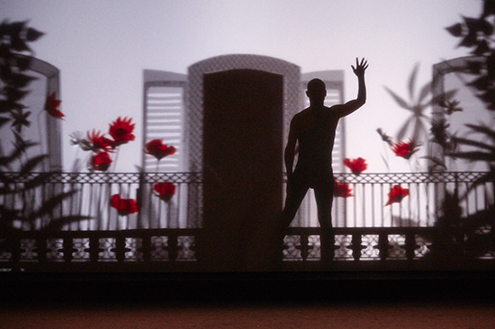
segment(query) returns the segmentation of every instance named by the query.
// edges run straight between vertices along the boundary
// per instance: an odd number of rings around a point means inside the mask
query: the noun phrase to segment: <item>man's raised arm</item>
[[[365,71],[368,67],[368,62],[363,58],[360,63],[356,57],[356,68],[352,64],[351,66],[355,75],[357,76],[358,80],[358,91],[357,98],[346,103],[340,109],[342,112],[341,116],[345,116],[355,111],[365,104],[366,100],[366,88],[364,76],[365,76]]]

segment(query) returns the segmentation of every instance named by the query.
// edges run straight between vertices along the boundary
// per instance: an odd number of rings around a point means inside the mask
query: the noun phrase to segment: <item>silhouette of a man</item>
[[[282,232],[290,225],[303,199],[309,188],[313,188],[317,205],[318,219],[321,230],[320,240],[321,244],[321,259],[323,263],[333,259],[334,236],[332,230],[332,218],[331,213],[334,190],[334,180],[332,166],[332,153],[336,130],[339,119],[359,109],[366,102],[365,71],[368,66],[367,61],[363,58],[360,63],[356,57],[356,67],[350,65],[358,79],[358,93],[357,98],[344,104],[340,104],[329,107],[324,106],[324,100],[326,96],[326,87],[323,81],[319,79],[313,79],[308,84],[306,93],[310,102],[310,106],[295,115],[291,121],[289,135],[284,157],[288,181],[287,186],[287,194],[284,209],[282,213]],[[298,145],[298,160],[294,171],[293,166],[297,143]]]

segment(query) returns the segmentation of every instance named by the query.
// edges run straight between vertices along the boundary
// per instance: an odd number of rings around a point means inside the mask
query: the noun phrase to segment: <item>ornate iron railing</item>
[[[88,230],[109,230],[175,228],[200,228],[202,221],[202,201],[197,196],[202,187],[202,175],[198,173],[52,173],[48,174],[36,173],[21,175],[17,173],[2,173],[2,189],[18,190],[41,175],[45,175],[43,184],[33,192],[12,194],[0,193],[0,203],[11,209],[24,210],[34,208],[56,192],[76,190],[74,194],[53,211],[52,217],[84,215],[90,218],[64,226],[63,230],[81,231]],[[333,226],[338,227],[433,227],[442,213],[441,208],[445,193],[457,191],[463,216],[473,214],[487,208],[493,201],[493,183],[484,183],[466,193],[471,185],[486,173],[480,172],[446,172],[440,173],[364,173],[358,176],[350,174],[335,174],[336,180],[349,186],[352,196],[346,198],[336,197],[334,203]],[[110,200],[113,194],[137,200],[139,212],[120,217],[117,210],[111,207]],[[315,202],[310,200],[308,207],[301,207],[300,213],[293,222],[293,227],[317,227]],[[161,200],[153,190],[154,183],[169,182],[176,186],[175,193],[168,203]],[[390,189],[397,184],[408,191],[408,195],[399,202],[387,205]],[[40,219],[29,229],[38,229],[47,224]]]
[[[14,219],[14,229],[0,231],[0,270],[47,271],[201,271],[206,267],[201,261],[201,244],[197,238],[202,234],[201,221],[201,200],[191,200],[196,190],[201,188],[202,181],[200,173],[34,173],[22,175],[18,173],[2,173],[0,204],[20,212],[25,208],[34,208],[55,193],[72,190],[78,191],[53,210],[52,217],[83,215],[91,218],[67,225],[60,230],[45,230],[41,219],[29,230],[17,227]],[[495,244],[494,215],[486,209],[493,209],[493,183],[484,183],[472,189],[473,184],[485,174],[481,172],[448,172],[440,173],[362,174],[358,177],[350,174],[336,174],[336,181],[350,185],[353,197],[338,198],[334,205],[335,243],[331,265],[326,264],[325,270],[346,270],[447,269],[452,268],[493,269]],[[281,270],[321,270],[320,230],[316,225],[302,225],[297,221],[286,231]],[[458,193],[461,219],[485,217],[484,224],[466,231],[466,227],[458,224],[444,228],[436,225],[438,219],[444,215],[441,205],[447,193]],[[138,213],[122,216],[110,204],[110,197],[115,194],[137,199]],[[159,198],[153,190],[154,183],[169,182],[177,186],[174,196],[166,202]],[[387,205],[389,189],[396,185],[409,189],[409,194],[399,202]],[[28,193],[7,193],[25,190],[27,184],[42,176],[44,182]]]

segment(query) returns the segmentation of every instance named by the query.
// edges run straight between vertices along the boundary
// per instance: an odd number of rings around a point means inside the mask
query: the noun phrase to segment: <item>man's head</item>
[[[321,80],[316,78],[308,82],[306,94],[309,98],[311,101],[322,102],[326,96],[327,94],[325,83]]]

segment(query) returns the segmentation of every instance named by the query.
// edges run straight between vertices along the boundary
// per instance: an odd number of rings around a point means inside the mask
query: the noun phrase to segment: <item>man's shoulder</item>
[[[303,109],[303,110],[299,112],[294,115],[293,119],[294,119],[298,120],[296,119],[302,118],[309,115],[310,108],[309,107],[305,109]]]
[[[294,126],[296,126],[302,122],[303,122],[308,119],[309,110],[308,108],[299,112],[294,115],[291,121],[291,125]]]

